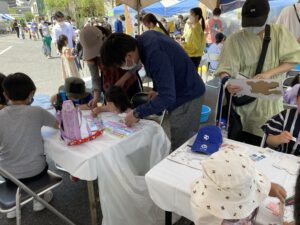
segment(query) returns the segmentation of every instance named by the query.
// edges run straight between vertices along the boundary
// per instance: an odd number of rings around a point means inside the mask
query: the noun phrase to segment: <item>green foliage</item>
[[[9,14],[17,14],[17,12],[15,8],[8,8]]]
[[[55,11],[56,10],[62,10],[64,11],[68,7],[70,0],[44,0],[46,10],[47,10],[51,12]]]
[[[31,22],[32,20],[33,18],[34,20],[34,15],[30,12],[25,12],[24,15],[24,17],[27,22]]]
[[[104,14],[104,6],[103,1],[99,0],[76,0],[76,10],[79,16],[79,17],[83,18],[84,17],[91,17],[100,16]]]

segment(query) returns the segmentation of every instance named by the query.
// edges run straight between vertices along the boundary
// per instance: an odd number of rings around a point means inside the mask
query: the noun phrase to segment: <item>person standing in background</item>
[[[43,46],[44,54],[49,60],[51,57],[51,45],[52,39],[50,35],[48,22],[47,22],[43,20],[41,22],[40,28],[41,26],[41,33],[43,42]]]
[[[116,20],[114,24],[114,27],[115,33],[123,33],[124,31],[123,25],[122,21],[125,21],[125,17],[126,16],[122,15],[117,19]]]
[[[52,41],[55,45],[57,49],[57,53],[59,54],[57,43],[58,40],[61,35],[65,35],[67,37],[68,43],[68,47],[72,49],[74,47],[73,42],[74,37],[75,39],[75,32],[72,26],[69,22],[65,22],[65,18],[63,13],[59,11],[57,11],[54,15],[55,21],[56,19],[56,23],[54,26],[52,30]]]
[[[205,44],[205,36],[204,32],[205,28],[205,23],[202,12],[201,8],[197,7],[190,10],[190,14],[189,19],[185,27],[183,36],[182,36],[184,40],[181,44],[183,48],[193,62],[196,68],[197,70],[199,66],[201,61],[202,55],[204,54]],[[201,24],[200,26],[200,22],[201,20]]]
[[[17,37],[18,38],[20,38],[20,32],[18,22],[17,20],[14,20],[13,26],[13,30],[16,31]]]
[[[216,8],[213,11],[213,17],[207,20],[206,23],[206,42],[208,46],[216,42],[215,37],[216,34],[218,33],[222,33],[223,31],[222,21],[220,20],[221,10],[222,9]]]
[[[184,30],[185,24],[184,19],[182,15],[178,15],[178,18],[175,24],[176,31],[181,35],[182,35]]]
[[[299,44],[300,42],[300,0],[296,4],[287,7],[282,10],[278,18],[276,23],[279,24],[283,25],[294,35],[298,42]]]
[[[42,30],[43,22],[45,21],[41,20],[40,19],[38,26],[38,31],[42,38],[43,38],[43,34]]]
[[[142,20],[143,24],[150,30],[152,30],[165,34],[169,36],[169,34],[168,32],[163,25],[152,13],[149,13],[145,15]]]

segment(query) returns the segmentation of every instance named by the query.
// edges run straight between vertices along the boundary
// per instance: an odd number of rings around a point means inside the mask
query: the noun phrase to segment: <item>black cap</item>
[[[242,27],[258,27],[262,26],[266,23],[270,9],[269,3],[268,0],[246,0],[246,1],[243,6],[242,11]]]

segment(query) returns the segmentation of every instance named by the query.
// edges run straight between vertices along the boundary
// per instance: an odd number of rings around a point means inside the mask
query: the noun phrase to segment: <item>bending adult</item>
[[[205,86],[201,78],[198,74],[191,60],[178,43],[165,35],[154,31],[146,31],[137,39],[125,34],[114,34],[108,37],[101,49],[101,56],[104,65],[108,67],[113,66],[122,68],[126,67],[130,68],[142,62],[147,73],[152,79],[156,90],[149,93],[149,102],[138,107],[127,114],[125,120],[126,126],[131,126],[136,123],[141,119],[153,114],[159,113],[167,109],[169,111],[170,119],[172,149],[175,150],[198,131],[199,127],[199,118],[205,90]]]
[[[165,34],[169,36],[169,34],[168,32],[163,25],[156,17],[156,16],[151,13],[149,13],[145,15],[142,20],[143,24],[150,30],[152,30]]]
[[[228,38],[224,44],[219,60],[219,65],[216,74],[225,80],[230,77],[235,78],[239,73],[249,79],[267,79],[282,80],[282,74],[293,68],[296,64],[300,62],[300,47],[293,35],[285,28],[279,25],[270,24],[271,36],[271,40],[269,44],[262,72],[261,74],[255,74],[262,48],[263,38],[265,34],[265,27],[270,9],[268,0],[247,0],[242,9],[242,30],[235,33]],[[257,99],[249,104],[237,107],[233,106],[241,119],[243,130],[242,140],[247,143],[259,146],[263,135],[261,127],[267,120],[283,110],[283,103],[282,99],[274,100]],[[227,88],[230,93],[234,94],[240,91],[240,87],[229,85]]]
[[[184,41],[182,44],[182,46],[193,62],[197,70],[200,64],[201,60],[201,59],[204,53],[205,43],[205,37],[204,33],[205,27],[205,23],[202,12],[201,8],[197,7],[190,10],[190,14],[189,19],[185,27],[183,37]],[[200,24],[201,21],[201,26]]]
[[[93,99],[90,104],[93,108],[97,106],[97,102],[99,102],[100,98],[100,94],[103,90],[104,94],[110,87],[114,85],[122,87],[126,92],[129,98],[130,98],[135,94],[141,91],[141,84],[137,73],[141,66],[137,65],[133,68],[126,68],[122,69],[113,67],[106,67],[104,66],[100,57],[100,50],[105,39],[110,35],[110,31],[109,31],[103,27],[97,26],[86,26],[80,33],[80,42],[83,48],[83,58],[87,63],[92,79]]]

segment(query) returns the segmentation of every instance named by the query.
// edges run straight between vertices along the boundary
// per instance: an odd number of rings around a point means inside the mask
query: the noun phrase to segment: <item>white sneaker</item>
[[[46,207],[43,204],[38,201],[34,199],[33,202],[33,210],[36,211],[41,211]],[[50,191],[46,192],[43,196],[43,199],[48,203],[53,199],[53,195],[52,191]]]
[[[12,219],[16,218],[16,210],[13,210],[13,211],[6,213],[6,217],[9,219]]]

